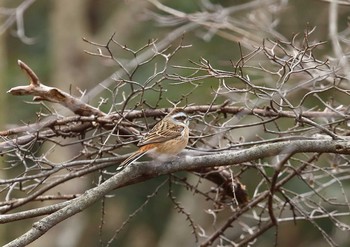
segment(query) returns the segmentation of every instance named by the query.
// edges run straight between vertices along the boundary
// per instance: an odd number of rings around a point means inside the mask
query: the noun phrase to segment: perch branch
[[[158,176],[184,170],[190,170],[202,167],[208,167],[238,164],[244,162],[273,156],[284,153],[291,154],[302,152],[324,152],[333,153],[350,154],[350,144],[348,141],[332,140],[313,140],[307,141],[303,140],[301,141],[290,141],[257,146],[235,152],[228,152],[212,155],[196,157],[187,157],[184,159],[178,159],[173,162],[166,163],[161,166],[155,166],[150,162],[145,162],[141,165],[137,163],[131,165],[96,187],[89,190],[77,198],[72,200],[70,204],[63,208],[34,223],[31,229],[16,239],[5,245],[5,247],[25,246],[32,242],[44,234],[55,225],[87,208],[113,190],[128,185],[143,181]],[[242,209],[243,211],[249,209],[249,204]],[[268,195],[269,191],[264,194]],[[280,185],[276,185],[276,189]]]

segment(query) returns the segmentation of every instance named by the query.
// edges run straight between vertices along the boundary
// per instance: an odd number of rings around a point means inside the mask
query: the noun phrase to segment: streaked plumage
[[[188,118],[186,114],[182,108],[175,108],[152,128],[140,141],[138,144],[139,148],[140,149],[131,155],[118,166],[117,170],[120,170],[141,157],[146,154],[150,156],[155,159],[161,160],[165,160],[181,152],[186,146],[188,142],[189,134],[188,122]]]

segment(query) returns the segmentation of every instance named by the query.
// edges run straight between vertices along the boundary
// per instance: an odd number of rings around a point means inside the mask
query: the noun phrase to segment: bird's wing
[[[132,154],[119,165],[116,169],[116,171],[120,171],[124,169],[127,166],[132,163],[136,161],[148,152],[141,152],[137,151]]]
[[[177,125],[164,121],[160,121],[152,128],[150,132],[149,132],[142,138],[138,144],[138,146],[143,146],[148,144],[164,142],[173,139],[182,135],[182,132],[184,128],[183,126]]]

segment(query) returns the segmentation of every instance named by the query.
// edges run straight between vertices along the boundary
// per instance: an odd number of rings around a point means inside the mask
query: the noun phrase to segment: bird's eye
[[[181,122],[185,122],[187,118],[187,116],[185,115],[177,115],[179,116],[174,116],[174,120]]]
[[[174,119],[178,121],[181,121],[182,122],[186,120],[187,118],[187,117],[182,115],[180,116],[176,116]]]

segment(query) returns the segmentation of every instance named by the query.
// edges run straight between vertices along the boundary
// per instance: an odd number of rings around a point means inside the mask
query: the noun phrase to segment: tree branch
[[[294,154],[300,152],[308,152],[350,154],[350,142],[337,140],[305,140],[301,141],[291,141],[262,145],[249,148],[245,150],[227,152],[197,157],[187,157],[163,164],[162,166],[155,166],[150,162],[136,163],[131,165],[96,187],[87,191],[77,198],[72,200],[70,204],[54,213],[36,222],[31,229],[21,236],[4,246],[6,247],[25,246],[37,239],[54,226],[69,217],[80,212],[102,198],[113,190],[124,186],[142,181],[158,176],[185,170],[191,170],[196,168],[240,164],[238,163],[274,156],[280,154]]]
[[[88,116],[92,115],[99,116],[103,116],[106,114],[98,109],[91,106],[61,90],[54,87],[51,87],[41,84],[38,77],[31,68],[22,61],[18,60],[18,64],[20,67],[26,74],[29,78],[29,86],[18,86],[11,89],[7,92],[13,95],[34,95],[34,101],[39,101],[44,100],[55,103],[58,103],[69,109],[73,112],[79,115],[84,116]]]

